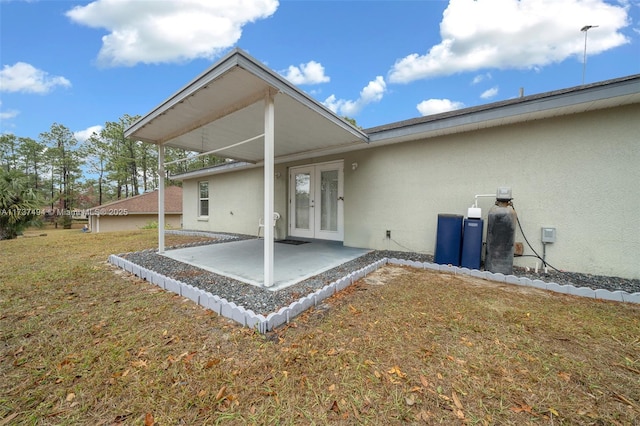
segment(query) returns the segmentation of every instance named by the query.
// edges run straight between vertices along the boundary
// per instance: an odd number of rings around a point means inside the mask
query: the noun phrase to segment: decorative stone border
[[[423,269],[427,269],[458,274],[462,274],[493,281],[536,288],[564,294],[568,294],[583,297],[621,302],[636,303],[640,304],[640,293],[629,293],[625,291],[611,291],[603,289],[599,289],[595,290],[587,287],[576,287],[572,285],[561,285],[553,282],[547,283],[541,280],[522,277],[518,277],[514,275],[506,275],[499,273],[493,273],[489,271],[471,270],[467,268],[423,262],[406,261],[401,259],[392,258],[387,260],[389,264],[408,266]]]
[[[233,320],[247,327],[252,328],[263,334],[277,327],[289,322],[293,318],[312,307],[317,305],[323,300],[342,290],[368,274],[376,270],[387,263],[387,258],[379,260],[344,277],[327,285],[320,289],[266,316],[254,312],[218,296],[140,266],[118,255],[109,255],[108,262],[159,287],[187,298],[204,307],[211,310],[220,315]]]
[[[117,255],[109,255],[108,262],[166,290],[178,294],[191,300],[205,308],[241,324],[246,327],[252,328],[263,334],[291,321],[295,317],[374,271],[387,264],[398,265],[471,276],[492,281],[537,288],[566,294],[620,302],[640,303],[640,293],[630,294],[624,291],[595,290],[585,287],[576,288],[572,285],[562,285],[508,275],[503,274],[424,262],[409,261],[395,258],[384,258],[349,274],[298,300],[266,316],[254,312],[218,296],[140,266]]]

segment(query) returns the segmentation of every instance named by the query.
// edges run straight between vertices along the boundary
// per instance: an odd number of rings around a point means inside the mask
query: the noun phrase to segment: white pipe
[[[260,138],[266,134],[262,133],[262,134],[258,135],[242,141],[220,148],[212,150],[195,155],[178,159],[176,160],[165,163],[163,164],[166,166],[177,163],[194,159],[203,156],[212,154],[228,149],[232,148],[251,142]]]
[[[474,196],[475,201],[473,206],[477,208],[478,197],[496,197],[496,194],[494,193],[492,194],[478,194]]]

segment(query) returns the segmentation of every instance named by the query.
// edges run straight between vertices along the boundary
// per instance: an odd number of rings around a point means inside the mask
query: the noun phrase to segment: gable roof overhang
[[[549,92],[516,98],[498,102],[383,125],[365,130],[369,137],[370,147],[416,140],[421,140],[435,137],[496,127],[543,119],[632,104],[640,104],[640,74]]]
[[[266,96],[273,96],[275,109],[274,150],[275,159],[305,155],[311,156],[316,152],[368,142],[367,135],[347,122],[294,86],[285,79],[261,64],[241,49],[235,49],[131,126],[125,132],[125,136],[146,142],[203,153],[215,151],[216,156],[254,163],[261,163],[264,159],[264,112]]]

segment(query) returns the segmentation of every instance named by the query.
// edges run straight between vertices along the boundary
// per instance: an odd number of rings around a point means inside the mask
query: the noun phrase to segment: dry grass
[[[111,268],[105,261],[108,254],[154,247],[156,243],[155,231],[97,234],[47,230],[48,236],[0,242],[0,425],[9,424],[374,424],[639,424],[640,412],[640,306],[589,300],[496,284],[476,279],[386,266],[275,333],[263,336],[239,327],[183,299]],[[183,243],[194,239],[167,235],[167,244]]]

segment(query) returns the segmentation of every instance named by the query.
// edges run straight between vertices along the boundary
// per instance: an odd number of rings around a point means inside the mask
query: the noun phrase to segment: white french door
[[[343,161],[291,168],[289,173],[290,191],[289,232],[290,236],[342,241],[344,237],[343,217],[344,213],[343,192]]]

